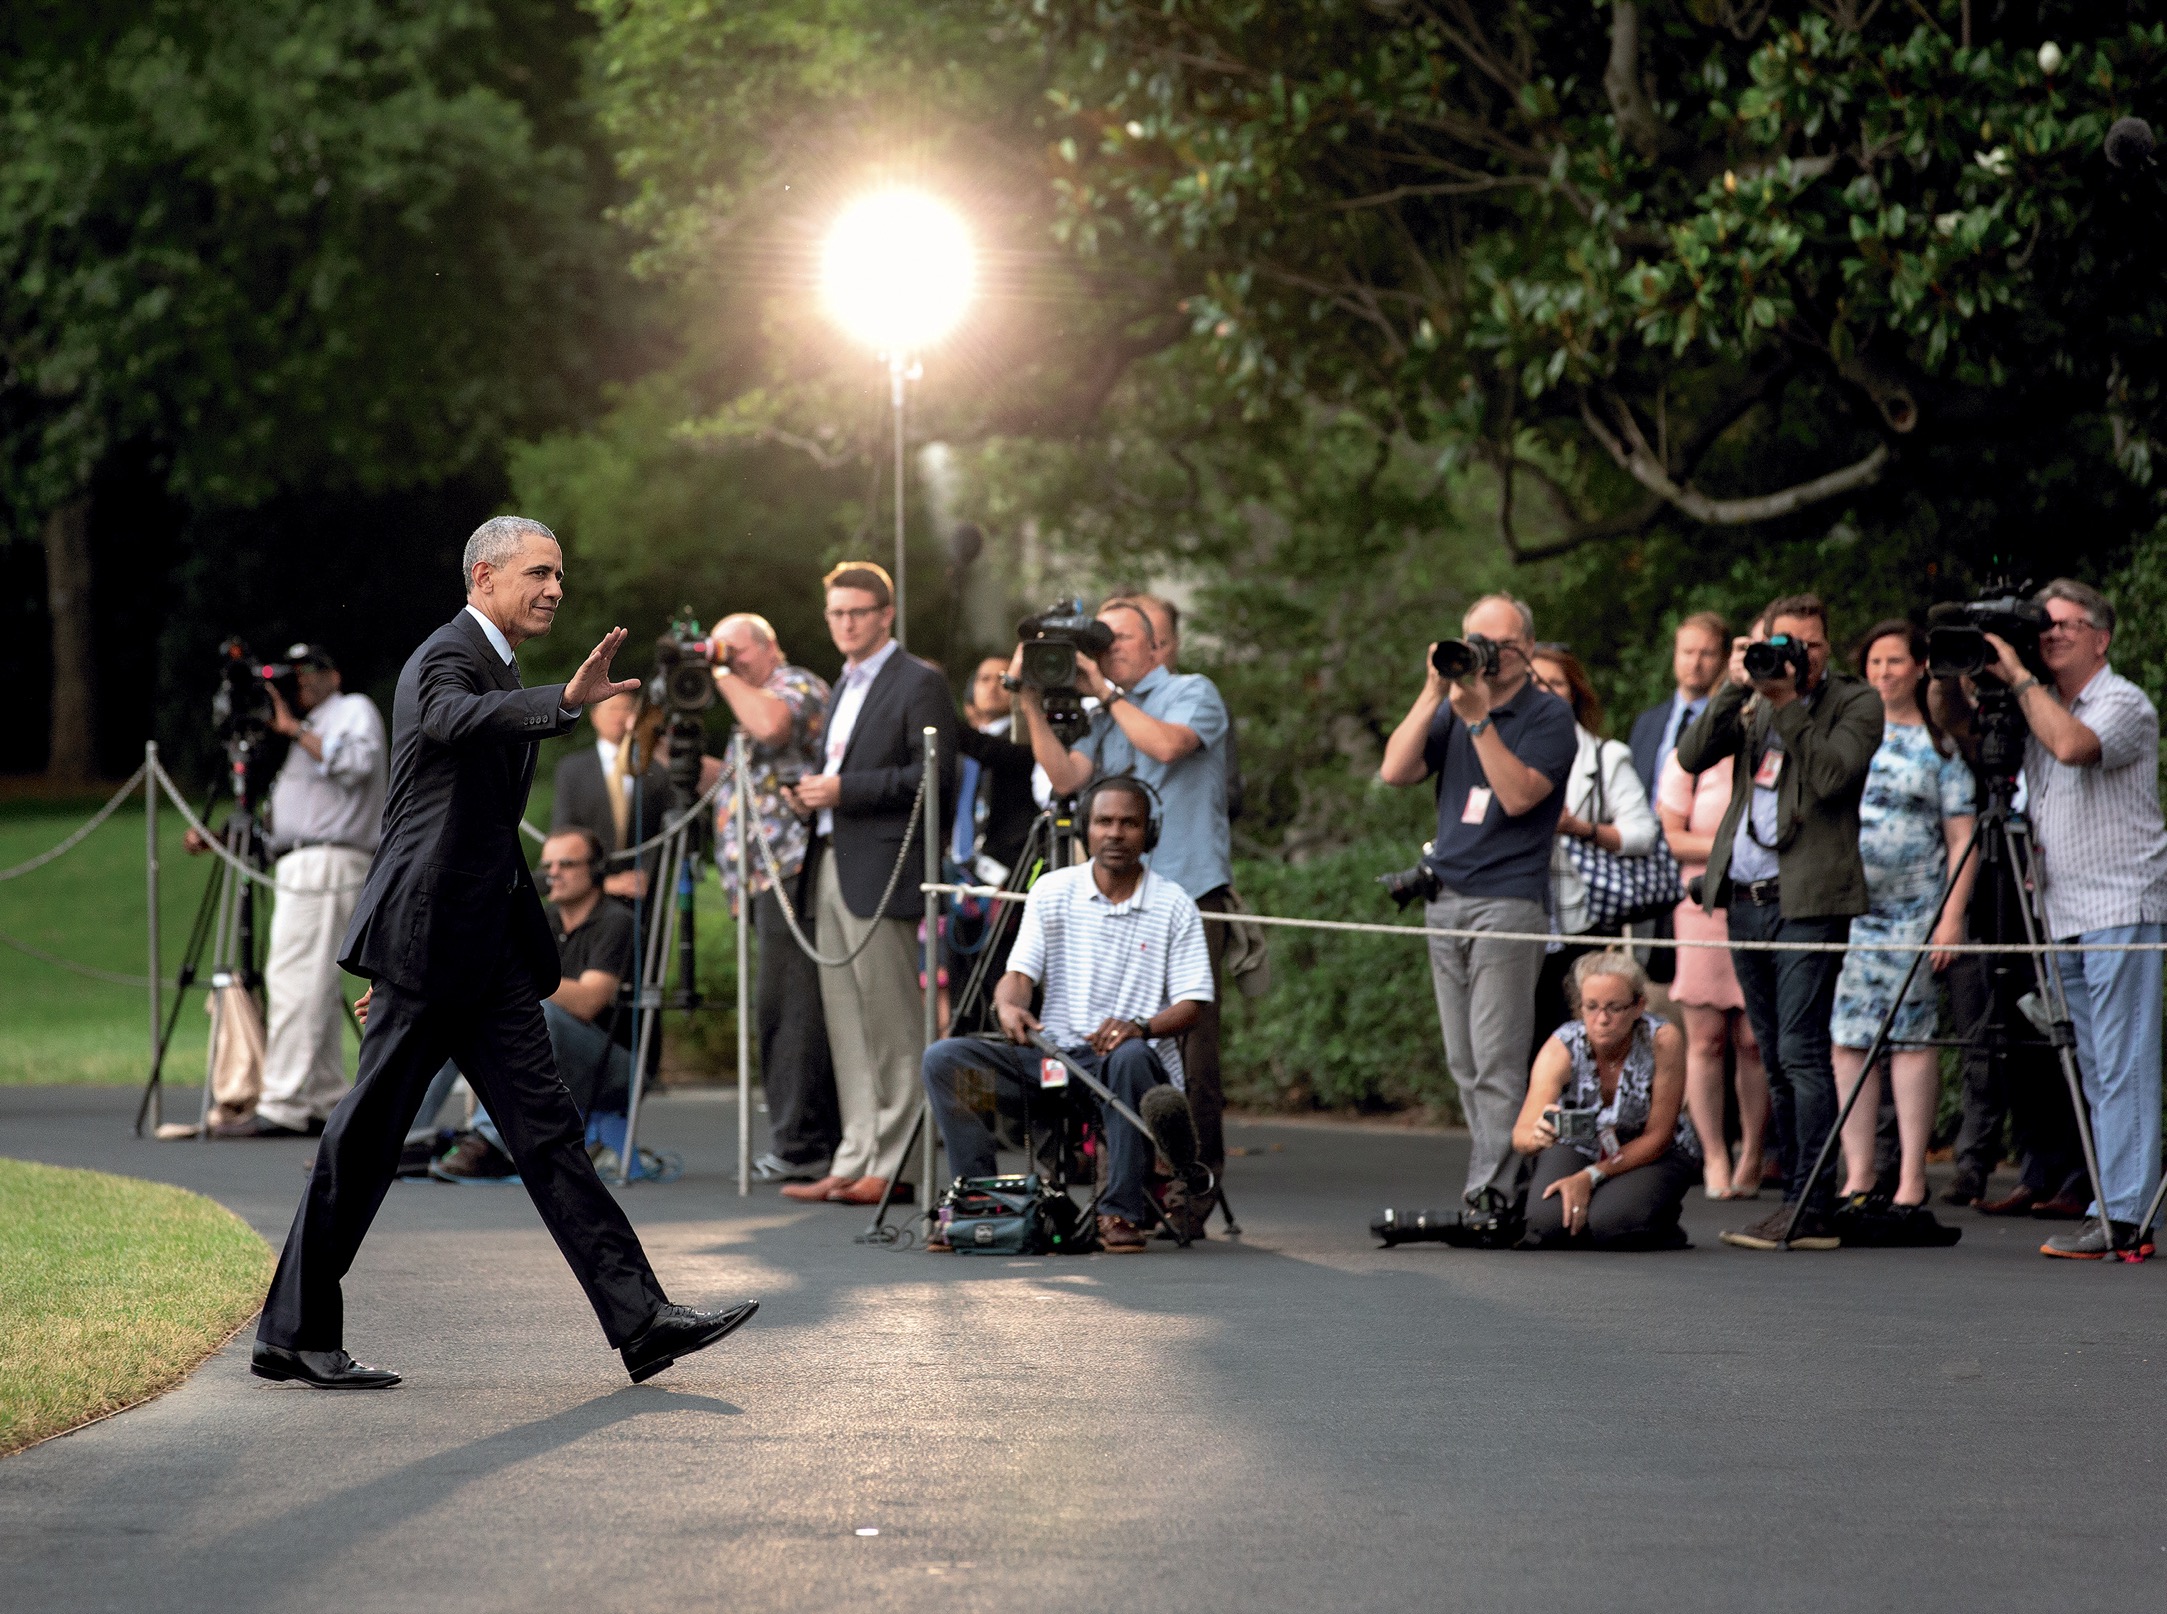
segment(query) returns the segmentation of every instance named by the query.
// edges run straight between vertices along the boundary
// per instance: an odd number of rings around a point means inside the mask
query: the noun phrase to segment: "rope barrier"
[[[666,821],[664,827],[653,836],[630,847],[608,854],[613,858],[635,858],[660,846],[709,807],[718,797],[729,776],[726,768],[715,782],[678,818]],[[521,833],[537,844],[544,843],[550,834],[522,818],[518,826]]]
[[[108,819],[142,781],[144,768],[141,764],[94,816],[51,849],[9,869],[0,872],[0,883],[11,881],[54,861],[71,851]]]
[[[799,927],[798,916],[787,892],[787,881],[780,871],[766,827],[747,815],[790,934],[804,955],[821,967],[838,968],[848,965],[870,945],[878,933],[877,926],[898,888],[923,809],[925,797],[925,778],[922,774],[890,877],[872,917],[865,922],[871,927],[849,953],[834,959],[820,953]],[[921,890],[941,890],[945,887],[922,885]],[[750,892],[741,892],[740,901],[749,900]]]
[[[109,971],[86,965],[49,953],[5,932],[0,932],[0,944],[48,965],[103,983],[141,989],[150,986],[149,977]]]
[[[2128,953],[2167,952],[2167,942],[2074,944],[2047,942],[2036,948],[2027,944],[1960,943],[1943,946],[1932,943],[1864,942],[1798,942],[1638,937],[1576,937],[1549,933],[1478,930],[1299,918],[1258,914],[1200,912],[1206,922],[1248,924],[1349,933],[1431,937],[1466,940],[1540,942],[1609,941],[1626,948],[1657,947],[1696,948],[1733,951],[1846,953],[1850,951],[1904,953],[1948,953],[1954,955],[2028,955],[2041,950],[2057,953]],[[987,898],[998,901],[1024,901],[1028,894],[988,886],[924,883],[922,892]]]

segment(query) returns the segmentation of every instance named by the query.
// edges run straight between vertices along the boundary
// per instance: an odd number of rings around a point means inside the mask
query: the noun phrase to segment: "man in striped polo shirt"
[[[2041,635],[2041,657],[2052,682],[2031,675],[2010,645],[1993,635],[1998,674],[2016,696],[2030,729],[2025,765],[2048,936],[2064,944],[2160,943],[2167,930],[2167,836],[2158,797],[2158,713],[2142,691],[2107,665],[2116,614],[2108,600],[2086,584],[2059,578],[2036,595],[2052,621]],[[2155,952],[2059,953],[2115,1247],[2132,1246],[2159,1176],[2162,1038],[2162,954]],[[2097,1260],[2112,1254],[2094,1204],[2092,1220],[2043,1244],[2045,1256]]]
[[[995,1141],[977,1112],[962,1102],[956,1089],[965,1070],[989,1070],[999,1084],[1027,1092],[1067,1081],[1059,1062],[1044,1058],[1027,1043],[1032,1031],[1041,1031],[1134,1109],[1155,1085],[1184,1083],[1178,1038],[1195,1023],[1214,995],[1209,955],[1197,904],[1180,886],[1144,867],[1154,806],[1142,785],[1126,775],[1102,779],[1085,801],[1088,863],[1042,875],[1029,895],[1007,967],[995,990],[996,1013],[1009,1045],[959,1038],[938,1041],[924,1054],[923,1079],[956,1177],[991,1177],[997,1170]],[[1155,1148],[1129,1121],[1100,1107],[1109,1165],[1098,1221],[1102,1245],[1113,1254],[1145,1249],[1146,1186]],[[1033,991],[1044,983],[1041,1015],[1031,1013]]]

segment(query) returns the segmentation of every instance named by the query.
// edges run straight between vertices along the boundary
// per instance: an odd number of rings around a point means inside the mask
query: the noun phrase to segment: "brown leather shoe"
[[[1976,1202],[1974,1207],[1979,1214],[1991,1216],[2020,1216],[2030,1214],[2033,1208],[2035,1195],[2028,1187],[2020,1184],[2005,1197],[1990,1200],[1982,1198]]]
[[[831,1175],[814,1182],[784,1184],[779,1191],[783,1197],[805,1202],[825,1202],[838,1191],[851,1187],[856,1179]]]
[[[832,1190],[825,1195],[829,1202],[869,1206],[878,1204],[887,1190],[887,1180],[875,1177],[864,1177]],[[914,1203],[913,1185],[902,1183],[897,1186],[891,1203],[900,1205]]]
[[[1136,1225],[1127,1219],[1116,1215],[1101,1214],[1096,1218],[1102,1247],[1109,1253],[1142,1253],[1148,1248],[1144,1235]]]
[[[2051,1199],[2036,1202],[2031,1206],[2030,1213],[2036,1219],[2075,1221],[2087,1220],[2089,1215],[2089,1200],[2075,1195],[2062,1195]]]

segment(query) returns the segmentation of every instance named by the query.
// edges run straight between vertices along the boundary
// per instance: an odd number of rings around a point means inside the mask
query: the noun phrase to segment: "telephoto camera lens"
[[[1483,635],[1471,634],[1464,639],[1446,639],[1438,642],[1430,658],[1439,675],[1450,680],[1459,681],[1477,673],[1493,677],[1500,669],[1501,649],[1497,642]]]
[[[1809,665],[1805,645],[1787,635],[1775,635],[1764,641],[1750,644],[1745,649],[1743,661],[1745,671],[1750,680],[1763,681],[1789,676],[1799,679],[1806,677]]]

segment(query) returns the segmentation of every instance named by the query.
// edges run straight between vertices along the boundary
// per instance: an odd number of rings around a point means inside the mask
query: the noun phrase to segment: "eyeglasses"
[[[824,613],[825,619],[831,623],[849,622],[854,623],[875,615],[888,608],[883,606],[852,608],[829,608]]]
[[[2073,634],[2079,630],[2098,631],[2097,626],[2085,616],[2079,616],[2071,619],[2051,619],[2048,625],[2040,630],[2043,637],[2052,633]]]
[[[1583,1002],[1581,1007],[1583,1016],[1593,1015],[1618,1016],[1632,1013],[1638,1005],[1638,999],[1621,1004],[1609,1004],[1594,1002]]]

